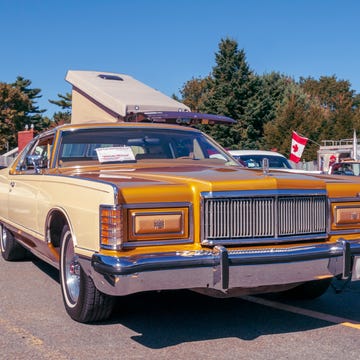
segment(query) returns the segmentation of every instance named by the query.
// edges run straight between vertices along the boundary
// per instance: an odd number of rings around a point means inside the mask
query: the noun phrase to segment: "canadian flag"
[[[292,137],[291,150],[290,157],[289,159],[294,162],[297,163],[300,161],[303,151],[308,140],[309,139],[298,135],[294,130],[292,133]]]

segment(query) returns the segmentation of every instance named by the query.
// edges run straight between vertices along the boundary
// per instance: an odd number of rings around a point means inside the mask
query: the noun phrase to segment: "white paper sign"
[[[135,157],[131,147],[127,146],[124,146],[120,147],[110,147],[98,148],[94,149],[96,150],[99,162],[103,163],[104,162],[115,162],[120,161],[118,162],[131,161],[135,161]]]

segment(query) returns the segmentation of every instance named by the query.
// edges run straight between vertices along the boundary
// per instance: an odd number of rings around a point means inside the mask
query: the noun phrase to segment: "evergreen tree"
[[[27,96],[31,103],[26,107],[28,108],[18,109],[19,111],[24,111],[24,124],[29,125],[27,126],[34,125],[35,130],[39,131],[43,130],[42,125],[42,115],[46,110],[41,109],[36,105],[37,99],[42,97],[41,93],[41,89],[35,88],[30,88],[32,82],[31,81],[20,76],[19,75],[16,79],[15,83],[11,84],[14,87],[20,90],[23,94]]]
[[[234,40],[226,39],[219,44],[219,51],[215,56],[217,65],[213,69],[211,75],[204,79],[192,79],[185,84],[182,90],[183,102],[192,108],[200,111],[228,116],[237,120],[237,124],[230,127],[222,125],[202,127],[203,130],[211,135],[225,147],[230,148],[263,148],[264,142],[264,125],[275,118],[278,105],[282,102],[286,87],[294,81],[287,77],[276,73],[260,76],[255,75],[247,64],[244,50],[238,50],[237,44]]]
[[[55,112],[53,116],[53,121],[50,127],[52,127],[71,122],[71,115],[72,99],[72,95],[73,94],[69,93],[64,94],[66,95],[58,94],[58,100],[49,100],[49,102],[58,106],[65,111],[63,111]]]
[[[267,123],[264,127],[264,143],[266,148],[270,149],[274,148],[286,156],[290,156],[291,139],[293,130],[302,135],[312,140],[308,142],[303,154],[303,159],[308,161],[316,159],[316,153],[318,149],[317,141],[320,135],[322,125],[326,118],[326,112],[320,107],[319,102],[313,99],[300,88],[297,83],[292,83],[287,89],[282,102],[278,107],[275,119]]]
[[[64,124],[71,123],[71,112],[69,111],[65,112],[57,112],[53,114],[52,125],[49,127],[52,127]]]
[[[59,99],[57,100],[49,100],[50,103],[58,106],[62,108],[61,109],[70,111],[72,106],[72,95],[73,94],[69,93],[64,94],[66,95],[58,94]]]
[[[58,100],[49,100],[49,102],[58,106],[63,110],[65,110],[65,111],[54,112],[52,124],[50,124],[50,127],[52,127],[71,122],[71,117],[72,99],[72,95],[73,94],[69,93],[64,94],[66,95],[58,94]]]
[[[203,97],[203,105],[206,112],[228,116],[238,121],[237,124],[230,127],[219,125],[206,129],[209,133],[225,147],[229,147],[240,146],[248,140],[248,135],[252,136],[253,127],[249,120],[247,112],[249,101],[254,95],[257,89],[258,83],[258,79],[250,69],[247,63],[244,50],[239,50],[236,41],[227,38],[220,41],[218,53],[215,54],[216,65],[213,69],[211,76],[208,82],[207,90]]]
[[[352,138],[353,134],[353,129],[357,127],[357,118],[359,110],[359,95],[356,95],[354,90],[351,89],[351,85],[349,81],[339,80],[334,76],[321,76],[318,81],[311,77],[305,78],[300,78],[300,85],[304,90],[308,94],[314,99],[316,99],[326,114],[326,119],[321,125],[321,132],[319,136],[321,140],[330,139],[338,140],[339,139]]]

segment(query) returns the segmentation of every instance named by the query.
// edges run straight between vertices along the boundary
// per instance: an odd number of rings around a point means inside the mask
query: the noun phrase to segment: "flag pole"
[[[319,147],[322,146],[318,143],[314,141],[309,138],[307,138],[308,140],[309,141],[319,146]],[[301,134],[297,132],[300,136],[306,137],[306,136]]]
[[[354,128],[353,139],[353,158],[356,162],[357,158],[357,140],[356,131]]]

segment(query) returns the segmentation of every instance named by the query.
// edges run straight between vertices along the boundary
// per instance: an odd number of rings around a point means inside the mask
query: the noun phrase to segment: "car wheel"
[[[327,291],[332,281],[332,278],[326,278],[328,279],[316,280],[307,282],[297,286],[296,287],[280,293],[280,297],[288,299],[297,300],[311,300],[321,296]]]
[[[0,224],[0,241],[1,253],[3,258],[8,261],[23,260],[26,256],[27,252],[26,249],[19,244],[11,233],[4,225]]]
[[[72,319],[84,323],[105,320],[111,315],[114,303],[114,298],[99,291],[95,286],[92,280],[82,269],[78,260],[78,256],[75,254],[71,231],[67,225],[63,229],[61,237],[60,270],[60,279],[62,294],[66,310]]]

